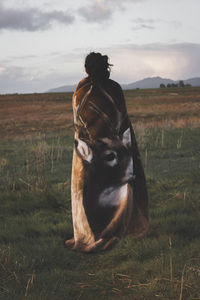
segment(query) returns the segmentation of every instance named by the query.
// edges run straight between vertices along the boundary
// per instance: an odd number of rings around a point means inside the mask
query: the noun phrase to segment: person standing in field
[[[66,241],[65,245],[71,249],[86,252],[93,252],[107,249],[123,236],[129,234],[136,238],[144,236],[148,227],[148,197],[145,177],[136,141],[133,129],[128,116],[123,92],[119,84],[109,78],[111,65],[108,61],[108,57],[99,53],[92,52],[85,58],[85,70],[88,76],[79,82],[73,96],[73,108],[75,132],[74,142],[75,142],[73,155],[71,193],[74,236],[72,239]]]

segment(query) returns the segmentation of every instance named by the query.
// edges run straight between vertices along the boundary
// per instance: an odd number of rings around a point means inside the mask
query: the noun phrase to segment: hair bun
[[[103,55],[100,53],[99,53],[92,52],[88,54],[85,60],[85,67],[86,71],[91,79],[93,80],[91,81],[101,81],[109,78],[110,74],[110,67],[112,65],[108,63],[108,59],[109,59],[107,55]]]

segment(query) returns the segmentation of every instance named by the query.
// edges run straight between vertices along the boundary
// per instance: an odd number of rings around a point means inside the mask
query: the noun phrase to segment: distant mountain
[[[194,78],[193,78],[185,80],[184,81],[185,84],[189,84],[193,86],[200,86],[200,78],[198,77]]]
[[[142,80],[137,81],[133,83],[127,84],[122,84],[122,89],[127,90],[135,89],[139,88],[142,89],[155,88],[159,88],[161,83],[162,84],[166,85],[168,84],[172,84],[172,83],[176,84],[180,81],[179,80],[175,81],[170,79],[158,77],[153,77],[149,78],[146,78]],[[63,92],[72,92],[75,90],[76,86],[77,85],[65,85],[67,86],[63,86],[49,90],[48,92],[56,93]],[[195,77],[197,78],[186,79],[188,80],[183,80],[184,82],[184,84],[189,84],[193,86],[200,86],[200,77]]]
[[[150,78],[146,78],[142,80],[134,82],[134,83],[127,84],[123,84],[122,87],[125,90],[127,90],[139,88],[143,89],[154,88],[159,88],[160,86],[160,84],[164,84],[165,86],[168,84],[172,84],[172,83],[176,84],[181,80],[174,81],[174,80],[158,77],[154,77]],[[183,80],[184,82],[184,84],[189,84],[193,86],[200,86],[200,77],[196,77],[198,78],[193,78],[185,80]]]
[[[65,85],[67,86],[63,86],[55,88],[49,90],[48,92],[52,93],[67,92],[73,92],[75,90],[76,86],[77,85]]]
[[[122,84],[122,88],[125,90],[140,88],[142,89],[155,88],[159,88],[161,83],[165,84],[166,86],[169,83],[174,83],[174,81],[170,79],[167,79],[159,77],[154,77],[150,78],[146,78],[142,80],[137,81],[133,83],[127,84]]]

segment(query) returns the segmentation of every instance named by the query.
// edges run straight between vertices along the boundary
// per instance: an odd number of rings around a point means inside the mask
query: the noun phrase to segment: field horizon
[[[143,239],[136,240],[126,236],[112,249],[103,253],[85,254],[64,249],[64,241],[73,235],[70,195],[71,167],[73,144],[73,118],[71,102],[72,93],[57,93],[0,95],[0,257],[0,300],[33,300],[98,299],[151,300],[200,300],[200,229],[199,225],[200,215],[200,142],[200,87],[178,88],[135,90],[124,91],[128,111],[136,136],[146,176],[149,196],[149,214],[150,218],[149,231]]]

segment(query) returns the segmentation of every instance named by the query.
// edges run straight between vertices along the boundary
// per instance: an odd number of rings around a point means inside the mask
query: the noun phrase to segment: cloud
[[[0,67],[0,74],[6,69],[4,67]]]
[[[0,60],[0,94],[11,93],[24,93],[43,92],[56,87],[76,83],[84,76],[83,57],[74,48],[74,51],[70,53],[60,52],[50,52],[45,54],[39,55],[30,55],[10,56],[8,60]]]
[[[41,11],[37,8],[29,8],[19,9],[11,8],[7,8],[0,3],[0,30],[5,29],[31,31],[45,30],[51,27],[53,22],[61,23],[67,25],[71,24],[74,20],[73,16],[66,12],[54,10],[53,11],[45,12]]]
[[[106,20],[112,15],[112,11],[109,7],[104,0],[103,1],[99,0],[92,0],[92,3],[88,6],[82,7],[78,9],[79,14],[83,16],[88,22],[95,22],[100,23]]]
[[[148,77],[159,76],[176,80],[183,80],[194,77],[200,77],[200,72],[199,68],[200,62],[200,44],[185,43],[173,44],[162,44],[157,43],[153,44],[137,45],[131,44],[117,45],[112,47],[93,49],[109,56],[111,63],[115,65],[112,67],[111,78],[121,83],[130,83]],[[39,63],[36,63],[37,59],[31,61],[26,57],[26,66],[22,67],[23,57],[13,60],[19,65],[6,64],[0,61],[0,93],[21,93],[42,92],[57,87],[65,85],[75,84],[85,75],[84,70],[84,66],[83,52],[86,50],[82,49],[76,49],[70,53],[51,53],[40,59]]]
[[[25,87],[25,83],[26,75],[23,69],[24,68],[16,67],[9,68],[3,67],[1,67],[2,71],[0,73],[0,93],[13,93],[17,92],[21,90],[23,85],[23,90]]]
[[[72,83],[75,83],[81,79],[77,74],[78,73],[72,71],[68,73],[65,71],[56,70],[52,70],[47,74],[41,74],[39,72],[32,70],[31,71],[26,68],[15,66],[11,66],[7,68],[0,72],[0,94],[19,93],[25,93],[44,92],[52,88],[53,88]]]
[[[160,25],[168,25],[176,29],[180,29],[178,28],[182,27],[182,23],[178,21],[174,20],[169,21],[167,20],[161,19],[157,18],[159,19],[145,18],[147,19],[141,18],[135,18],[137,19],[133,19],[133,28],[131,28],[135,31],[136,30],[147,29],[151,30],[156,29],[156,28],[158,24],[160,28]]]
[[[138,19],[134,19],[133,22],[134,23],[133,30],[148,29],[155,29],[155,20],[151,19],[150,19],[136,18]]]
[[[126,3],[132,4],[141,3],[146,1],[148,0],[122,0],[124,1],[118,0],[103,0],[106,2],[111,5],[113,6],[111,7],[117,7],[124,8],[124,4],[128,4]]]
[[[101,23],[108,20],[111,18],[116,9],[125,9],[125,5],[128,3],[130,4],[139,3],[147,0],[125,0],[123,1],[119,0],[90,0],[90,5],[81,7],[78,9],[78,13],[88,22]]]
[[[114,65],[112,74],[114,79],[122,83],[128,83],[148,77],[159,76],[164,77],[168,77],[172,79],[186,79],[192,77],[199,77],[200,73],[199,69],[200,61],[199,50],[200,52],[200,44],[185,43],[177,44],[157,44],[137,45],[119,45],[112,49],[107,49],[107,52],[111,59],[111,61]]]

